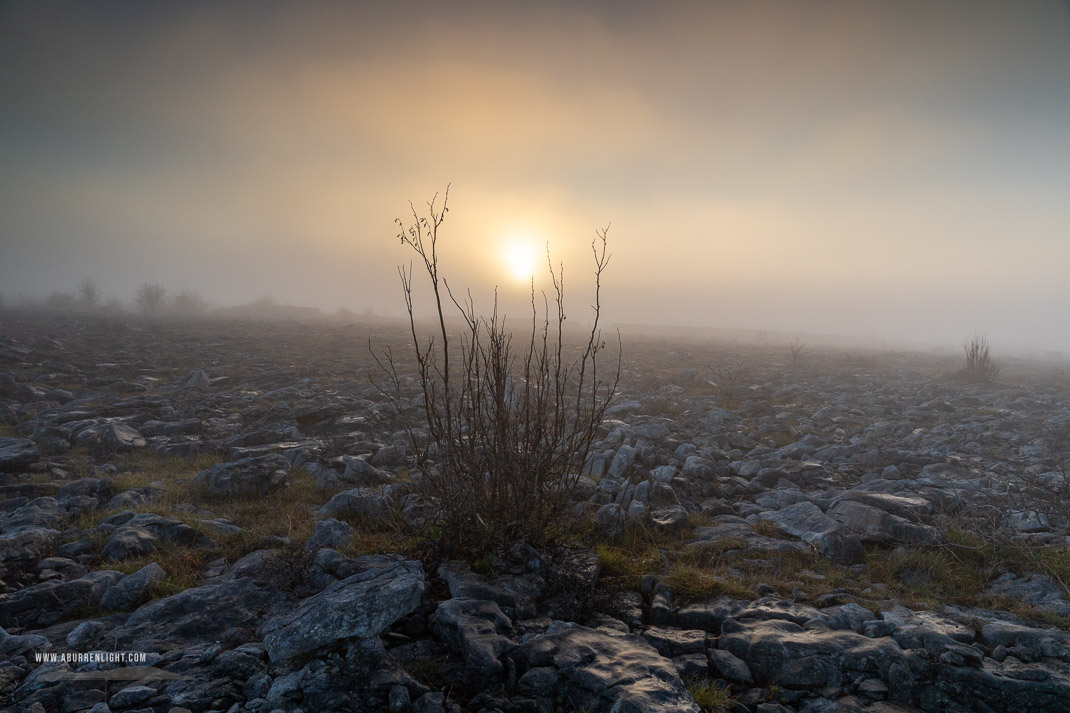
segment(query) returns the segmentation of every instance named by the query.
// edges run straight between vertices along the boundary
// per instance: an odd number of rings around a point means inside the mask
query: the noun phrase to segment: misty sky
[[[247,302],[267,293],[286,303],[402,314],[395,266],[411,257],[396,239],[393,220],[453,182],[441,246],[444,271],[486,305],[494,284],[514,312],[528,287],[516,254],[550,245],[566,266],[572,317],[587,319],[590,239],[609,222],[612,258],[603,293],[609,321],[802,331],[956,344],[979,330],[994,344],[1070,350],[1070,7],[1058,0],[605,2],[297,3],[269,2],[0,2],[0,292],[7,302],[60,289],[74,291],[83,275],[95,278],[105,294],[128,300],[142,281],[158,282],[173,292],[194,289],[216,304]]]

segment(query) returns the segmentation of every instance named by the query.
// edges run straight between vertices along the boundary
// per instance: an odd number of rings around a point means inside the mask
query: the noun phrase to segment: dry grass
[[[934,608],[947,604],[1009,611],[1022,618],[1070,630],[1070,619],[1042,611],[1009,597],[985,594],[985,587],[1004,570],[1020,573],[1045,569],[1026,565],[1026,555],[1014,549],[986,546],[961,533],[951,532],[946,546],[894,549],[874,546],[866,549],[864,572],[852,572],[813,552],[784,552],[760,554],[736,549],[726,541],[715,547],[673,556],[668,582],[677,598],[699,600],[723,594],[739,598],[752,598],[759,583],[768,585],[785,596],[795,593],[800,602],[811,602],[835,590],[875,610],[879,610],[883,601],[894,599],[913,608]],[[1070,551],[1045,549],[1030,552],[1031,556],[1043,558],[1048,572],[1057,579],[1070,582]]]
[[[130,575],[153,562],[160,564],[166,576],[149,590],[149,599],[170,596],[198,585],[202,571],[208,562],[220,556],[220,552],[214,551],[195,550],[170,544],[163,544],[145,557],[120,561],[110,561],[104,564],[104,568],[116,570]]]
[[[287,486],[265,496],[229,498],[211,495],[203,491],[197,493],[191,502],[213,512],[216,517],[223,517],[246,530],[236,537],[244,536],[252,542],[269,535],[285,537],[296,543],[304,543],[311,535],[315,526],[317,508],[326,498],[315,489],[314,478],[302,469],[292,469],[289,473],[289,481]]]
[[[329,496],[316,490],[314,478],[302,469],[291,469],[287,486],[265,496],[247,497],[225,497],[212,494],[191,483],[196,474],[220,461],[216,456],[204,456],[193,459],[160,458],[148,451],[124,456],[117,464],[122,472],[114,478],[117,491],[157,484],[163,488],[163,495],[137,510],[180,520],[220,544],[217,549],[201,550],[166,544],[145,557],[118,562],[106,562],[105,567],[129,573],[155,561],[167,572],[166,578],[152,590],[152,596],[166,596],[197,585],[207,563],[222,556],[231,563],[255,550],[262,539],[270,535],[288,538],[294,546],[304,545],[315,529],[318,509]],[[426,550],[427,540],[411,530],[399,516],[381,522],[371,523],[350,520],[356,531],[353,542],[341,550],[348,556],[395,553],[419,556]],[[81,529],[91,529],[112,511],[97,512],[75,517],[69,525]],[[204,519],[223,518],[243,529],[238,533],[224,536],[203,523]],[[95,534],[101,546],[107,538]]]
[[[891,548],[874,546],[865,549],[865,570],[854,572],[810,550],[766,552],[751,551],[743,538],[726,538],[699,548],[683,548],[682,542],[691,537],[690,527],[672,536],[642,527],[629,527],[623,536],[612,542],[594,542],[602,565],[601,587],[635,589],[645,574],[660,574],[678,602],[700,601],[723,595],[741,599],[753,599],[761,584],[807,604],[822,596],[836,591],[841,598],[854,600],[877,611],[892,598],[916,608],[933,608],[946,604],[1007,610],[1020,617],[1070,630],[1070,618],[1055,616],[1007,597],[984,594],[987,584],[1002,572],[1041,571],[1062,582],[1070,582],[1070,549],[1043,548],[1031,550],[989,546],[963,532],[949,531],[944,547]],[[754,530],[766,536],[783,537],[770,522],[759,521]]]
[[[693,700],[704,713],[713,713],[725,710],[732,705],[734,698],[729,689],[720,686],[710,680],[687,681],[687,688]]]
[[[782,538],[783,535],[777,526],[772,521],[759,518],[752,526],[753,529],[757,534],[772,538]]]
[[[628,549],[602,544],[597,547],[597,552],[602,569],[601,578],[604,584],[609,584],[619,588],[635,589],[644,575],[657,571],[661,566],[661,561],[655,548],[644,548]]]
[[[713,518],[702,512],[696,512],[691,514],[687,517],[685,525],[689,531],[697,527],[707,527],[713,525]]]
[[[391,517],[374,523],[349,520],[350,524],[354,526],[355,532],[353,543],[341,551],[350,557],[371,554],[400,554],[413,558],[424,559],[433,548],[425,532],[417,531],[395,512]]]
[[[925,547],[888,551],[873,549],[867,550],[866,561],[868,566],[867,579],[884,583],[894,595],[910,605],[933,607],[946,604],[1008,610],[1020,617],[1053,625],[1070,631],[1070,617],[1061,617],[1028,605],[1012,597],[984,593],[987,585],[1002,572],[1021,574],[1031,571],[1045,571],[1057,581],[1070,582],[1070,550],[1047,548],[1026,551],[1022,546],[997,546],[984,543],[965,533],[950,531],[944,547]]]
[[[265,496],[230,497],[214,495],[191,482],[199,472],[221,461],[217,455],[203,455],[192,459],[162,458],[150,452],[142,451],[123,457],[117,464],[121,471],[114,479],[117,492],[157,484],[162,486],[163,494],[151,503],[138,509],[183,521],[217,540],[241,540],[254,543],[266,535],[287,537],[296,542],[304,542],[314,530],[316,508],[327,498],[315,489],[314,479],[303,469],[289,470],[287,486]],[[227,538],[204,528],[200,521],[213,518],[225,518],[245,531]],[[191,514],[186,511],[190,505],[202,512]]]
[[[164,458],[146,448],[118,456],[115,464],[119,472],[112,478],[117,492],[133,488],[145,487],[156,482],[161,482],[169,499],[174,498],[181,502],[181,498],[188,496],[190,482],[197,473],[222,461],[219,456],[212,454],[204,454],[191,458]]]
[[[78,446],[71,449],[60,458],[50,458],[49,461],[54,463],[70,475],[63,478],[64,481],[74,480],[86,477],[101,477],[95,467],[95,461],[86,448]],[[42,471],[29,474],[25,477],[25,481],[38,483],[45,482],[57,482],[57,477],[50,468]]]
[[[316,508],[325,498],[315,490],[313,477],[301,469],[290,470],[288,486],[266,496],[230,498],[213,495],[191,483],[193,476],[220,460],[214,456],[204,456],[193,459],[161,458],[145,451],[122,457],[117,464],[122,472],[114,478],[117,491],[157,484],[163,487],[163,495],[137,510],[180,520],[220,544],[217,549],[204,550],[164,543],[152,553],[137,559],[104,563],[105,567],[131,573],[151,562],[157,562],[166,572],[166,578],[152,590],[152,596],[166,596],[197,585],[207,563],[222,556],[232,563],[254,550],[261,539],[268,535],[287,537],[294,543],[304,543],[314,530]],[[224,536],[203,523],[205,519],[224,518],[243,529],[238,533]],[[72,521],[71,526],[89,529],[111,512],[105,511],[81,516]]]
[[[1001,572],[1045,571],[1060,581],[1070,582],[1070,551],[1046,548],[1025,553],[1010,547],[989,545],[961,531],[947,532],[945,546],[891,549],[872,546],[865,551],[866,571],[854,573],[810,551],[753,552],[744,540],[729,537],[702,549],[684,549],[681,544],[704,519],[696,516],[682,532],[671,535],[643,527],[630,527],[616,542],[599,542],[590,528],[577,537],[596,549],[602,566],[601,587],[612,590],[635,590],[645,574],[660,573],[679,601],[699,601],[722,595],[743,599],[754,598],[759,584],[808,603],[836,589],[872,608],[879,608],[881,600],[894,598],[911,607],[934,607],[945,604],[1008,610],[1025,619],[1070,629],[1070,619],[1042,612],[1010,598],[985,595],[985,586]],[[114,478],[117,491],[153,484],[163,485],[163,496],[140,510],[180,519],[219,543],[220,548],[208,551],[167,545],[142,558],[104,565],[130,573],[155,560],[168,574],[152,591],[152,596],[165,596],[196,585],[207,563],[221,556],[232,562],[253,550],[264,535],[287,536],[296,546],[306,542],[316,524],[316,509],[327,497],[315,490],[313,478],[300,469],[291,471],[289,486],[265,497],[223,498],[190,486],[194,475],[218,461],[213,455],[192,459],[164,459],[145,451],[119,457],[116,463],[121,472]],[[423,558],[433,549],[432,534],[415,532],[397,515],[377,523],[351,522],[357,530],[352,544],[342,551],[348,556],[379,553],[400,553]],[[244,529],[237,534],[224,537],[200,522],[211,517],[223,517]],[[68,525],[91,530],[107,513],[96,512],[74,518]],[[769,536],[780,536],[772,524],[760,520],[754,530]],[[472,562],[490,561],[487,551],[471,554]],[[89,459],[77,451],[71,461],[78,468]],[[190,512],[181,505],[192,505],[202,512]]]
[[[434,690],[440,690],[447,685],[447,677],[444,669],[445,663],[441,658],[433,656],[422,656],[405,661],[405,668],[413,677],[418,682]]]
[[[671,566],[665,581],[673,592],[674,601],[681,603],[703,601],[716,597],[725,595],[740,599],[751,598],[754,592],[743,583],[731,577],[720,576],[697,566],[677,562]]]

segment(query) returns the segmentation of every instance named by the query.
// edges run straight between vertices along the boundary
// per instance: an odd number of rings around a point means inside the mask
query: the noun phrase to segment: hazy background
[[[173,292],[192,288],[215,304],[242,303],[268,293],[284,303],[402,314],[395,266],[411,257],[396,239],[393,219],[453,182],[441,246],[443,269],[485,304],[495,283],[513,312],[528,286],[509,271],[501,255],[513,242],[545,243],[567,264],[573,318],[587,319],[589,240],[610,221],[613,258],[603,292],[609,321],[856,334],[954,344],[981,329],[996,346],[1070,349],[1070,8],[1061,1],[785,2],[521,2],[395,3],[1,2],[0,7],[0,287],[6,303],[58,289],[75,291],[82,276],[94,277],[104,294],[129,300],[141,281],[158,282]]]

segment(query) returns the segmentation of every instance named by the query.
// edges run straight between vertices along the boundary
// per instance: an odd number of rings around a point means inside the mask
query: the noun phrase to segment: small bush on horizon
[[[803,354],[806,349],[806,344],[802,341],[800,336],[796,336],[792,342],[788,345],[788,354],[793,368],[797,368],[800,364]]]
[[[53,291],[47,297],[45,301],[45,305],[47,309],[55,311],[72,311],[76,303],[75,297],[72,293],[60,291]]]
[[[171,310],[176,314],[180,316],[195,316],[202,315],[207,312],[208,304],[204,298],[198,293],[192,290],[186,290],[181,293],[173,297],[171,303]]]
[[[164,305],[166,297],[166,291],[160,284],[144,282],[138,287],[135,300],[139,311],[143,314],[148,315],[155,315],[159,313]]]
[[[92,278],[87,276],[82,279],[79,286],[78,301],[79,306],[83,309],[93,309],[97,306],[100,299],[100,293],[96,283]]]
[[[965,355],[965,362],[958,373],[962,380],[973,383],[986,384],[993,383],[997,378],[1001,370],[1001,363],[991,356],[989,342],[985,335],[978,334],[963,343]]]

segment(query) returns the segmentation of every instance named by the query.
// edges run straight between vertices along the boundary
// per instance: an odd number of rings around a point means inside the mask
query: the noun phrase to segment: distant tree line
[[[52,290],[43,299],[34,295],[21,294],[14,300],[5,301],[0,294],[0,309],[8,309],[105,317],[138,315],[148,318],[185,318],[208,317],[267,320],[277,319],[305,321],[331,320],[349,323],[358,322],[377,322],[384,319],[369,309],[359,313],[342,306],[331,316],[314,307],[305,307],[279,303],[272,295],[264,295],[242,305],[232,306],[211,305],[198,292],[189,289],[170,294],[161,284],[147,281],[140,284],[130,301],[125,301],[113,296],[104,297],[94,278],[86,277],[80,281],[76,291]]]
[[[164,287],[157,283],[143,282],[136,291],[132,306],[115,297],[104,298],[95,280],[86,276],[80,282],[76,292],[54,290],[42,299],[24,294],[12,305],[20,309],[104,315],[125,313],[133,311],[149,317],[175,316],[188,317],[205,315],[209,309],[208,303],[197,291],[187,290],[171,296]],[[0,307],[6,306],[0,299]]]

